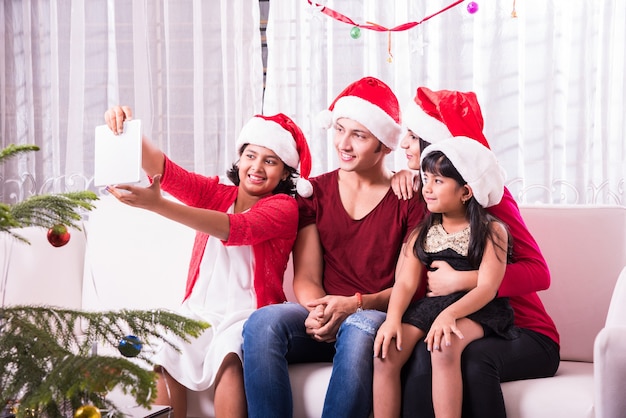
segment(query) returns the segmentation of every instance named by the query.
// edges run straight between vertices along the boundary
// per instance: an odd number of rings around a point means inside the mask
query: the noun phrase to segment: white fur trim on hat
[[[258,117],[253,117],[242,128],[236,143],[237,152],[243,144],[251,144],[265,147],[271,150],[286,164],[293,168],[297,169],[299,162],[299,156],[294,139],[291,133],[285,129],[278,123]]]
[[[444,123],[428,114],[412,99],[403,110],[403,121],[406,127],[425,141],[431,143],[436,143],[448,138],[452,138],[452,135],[447,127]]]
[[[395,122],[395,120],[381,108],[371,102],[356,96],[343,96],[336,101],[333,108],[332,121],[334,123],[341,118],[348,118],[356,121],[364,126],[380,141],[385,145],[393,150],[397,149],[402,131],[402,126]]]
[[[329,129],[333,124],[333,115],[331,111],[327,109],[325,109],[316,114],[315,117],[315,122],[316,126],[318,126],[323,129]]]
[[[299,195],[306,198],[312,196],[313,192],[313,187],[310,181],[301,177],[299,177],[296,182],[296,190]]]
[[[421,155],[420,164],[426,156],[434,151],[441,151],[451,162],[463,178],[471,188],[474,196],[480,205],[486,208],[500,203],[504,192],[505,174],[494,153],[479,142],[467,137],[457,136],[432,144],[425,148]]]

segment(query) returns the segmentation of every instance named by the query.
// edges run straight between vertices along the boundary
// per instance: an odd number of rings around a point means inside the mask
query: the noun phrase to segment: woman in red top
[[[186,417],[186,389],[200,391],[213,387],[215,416],[246,417],[247,411],[243,382],[241,343],[243,323],[256,308],[285,301],[282,283],[290,252],[296,237],[298,221],[298,206],[293,196],[296,188],[304,196],[313,189],[306,179],[310,172],[310,155],[304,135],[291,119],[281,113],[273,116],[255,116],[244,125],[236,143],[240,157],[227,174],[234,185],[220,184],[218,177],[207,177],[190,172],[175,164],[145,137],[142,144],[142,167],[153,183],[147,188],[123,185],[108,189],[123,203],[149,210],[195,229],[197,233],[192,253],[185,295],[180,313],[191,318],[205,321],[211,325],[201,336],[188,343],[176,341],[180,352],[165,343],[156,353],[153,361],[159,374],[157,404],[172,405],[175,418]],[[115,134],[123,130],[123,121],[131,118],[132,112],[128,107],[113,107],[104,114],[107,124]],[[162,188],[183,203],[175,202],[160,195]],[[301,178],[297,179],[298,164],[301,171]]]
[[[547,289],[550,284],[550,273],[539,247],[525,225],[518,207],[509,190],[505,187],[503,201],[487,210],[507,225],[513,238],[513,263],[508,265],[497,295],[508,298],[514,311],[514,322],[521,330],[520,337],[512,340],[487,337],[473,342],[464,350],[462,363],[464,384],[463,417],[505,417],[506,413],[500,383],[507,381],[553,376],[559,367],[559,336],[554,323],[546,311],[536,292]],[[483,119],[475,94],[444,90],[435,92],[420,86],[415,97],[403,111],[404,122],[409,131],[400,144],[406,151],[409,169],[419,170],[420,151],[425,146],[453,136],[467,136],[490,148],[483,134]],[[426,344],[419,344],[404,371],[405,379],[403,387],[403,415],[409,417],[417,416],[421,418],[434,416],[432,405],[430,353],[426,349]],[[476,284],[477,272],[457,272],[444,262],[438,262],[437,270],[428,273],[428,290],[425,296],[435,296],[473,288]],[[393,185],[399,198],[406,198],[412,195],[412,187],[400,187],[397,180]],[[454,288],[449,287],[451,277],[456,278]]]

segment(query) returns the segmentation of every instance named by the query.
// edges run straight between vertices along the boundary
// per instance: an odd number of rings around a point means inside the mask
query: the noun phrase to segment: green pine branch
[[[60,224],[80,230],[80,221],[82,217],[78,210],[90,211],[95,207],[91,202],[99,199],[92,191],[79,191],[57,194],[35,195],[12,205],[0,204],[0,232],[5,232],[22,241],[29,242],[19,234],[16,229],[30,226],[41,227],[47,229]]]
[[[20,202],[10,205],[0,202],[0,232],[5,232],[19,240],[28,243],[28,241],[15,230],[25,227],[34,226],[48,229],[56,225],[60,224],[80,230],[79,222],[82,217],[80,211],[90,211],[95,207],[92,202],[98,200],[97,195],[90,191],[79,191],[66,193],[37,195],[29,197]],[[0,163],[22,154],[39,150],[39,146],[31,145],[17,145],[11,144],[0,151]]]
[[[0,309],[0,370],[5,370],[0,379],[0,405],[4,405],[13,400],[19,400],[18,417],[32,415],[50,417],[62,417],[86,403],[91,403],[101,409],[110,409],[114,415],[121,413],[115,405],[104,397],[106,393],[116,387],[133,396],[138,405],[149,407],[156,397],[156,374],[124,357],[114,357],[92,354],[93,343],[117,346],[121,338],[128,335],[135,335],[144,345],[136,358],[151,364],[150,353],[158,342],[179,348],[165,336],[173,334],[188,343],[210,325],[204,322],[192,320],[169,311],[157,310],[152,311],[130,310],[99,312],[89,312],[45,306],[13,306]]]
[[[40,148],[35,145],[22,145],[10,144],[5,148],[0,151],[0,164],[10,159],[19,155],[39,150]]]

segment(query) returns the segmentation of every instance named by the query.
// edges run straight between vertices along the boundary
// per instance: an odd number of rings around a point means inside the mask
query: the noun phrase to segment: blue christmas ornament
[[[133,335],[129,335],[120,339],[118,346],[118,349],[121,354],[126,357],[136,357],[141,351],[143,345],[141,341],[137,337]]]

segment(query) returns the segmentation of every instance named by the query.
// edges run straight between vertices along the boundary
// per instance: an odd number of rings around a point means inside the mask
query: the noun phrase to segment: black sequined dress
[[[422,260],[428,269],[433,261],[438,260],[446,261],[454,269],[460,271],[476,270],[470,265],[467,255],[469,243],[470,227],[458,232],[449,234],[444,230],[441,224],[434,224],[426,236],[425,251],[428,256],[428,260]],[[507,339],[514,339],[517,335],[517,329],[513,324],[514,313],[509,303],[508,298],[496,297],[481,309],[467,316],[470,319],[482,325],[486,336],[494,334]],[[427,333],[439,313],[465,295],[468,292],[457,292],[446,296],[425,297],[413,302],[404,314],[402,322],[411,324]]]

